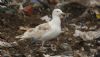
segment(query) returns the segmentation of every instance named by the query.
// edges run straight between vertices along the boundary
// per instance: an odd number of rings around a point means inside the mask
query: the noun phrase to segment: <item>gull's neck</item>
[[[53,15],[52,18],[53,19],[49,22],[53,25],[61,26],[61,21],[59,16]]]

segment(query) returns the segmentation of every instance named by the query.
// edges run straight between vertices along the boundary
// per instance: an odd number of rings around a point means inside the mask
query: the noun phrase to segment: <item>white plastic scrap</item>
[[[90,0],[90,4],[93,5],[100,5],[100,0]]]
[[[19,10],[23,10],[24,8],[22,3],[19,3]]]
[[[70,24],[70,25],[75,27],[75,29],[88,29],[88,27],[86,26],[82,26],[74,24]]]
[[[100,37],[100,30],[94,31],[83,32],[79,30],[75,30],[75,33],[73,35],[74,37],[78,37],[78,36],[82,38],[84,41],[88,40],[92,40]]]
[[[44,57],[62,57],[60,56],[56,56],[44,55]]]
[[[71,56],[59,55],[52,56],[43,54],[44,56],[45,57],[74,57],[72,56]]]
[[[51,20],[50,16],[49,18],[48,15],[47,15],[45,16],[44,16],[39,19],[44,20],[47,22]]]
[[[12,47],[12,45],[11,44],[6,42],[0,41],[0,47]]]

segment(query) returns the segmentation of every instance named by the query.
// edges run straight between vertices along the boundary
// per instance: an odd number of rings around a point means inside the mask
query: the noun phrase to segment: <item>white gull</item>
[[[42,41],[42,46],[43,46],[45,41],[50,40],[56,38],[61,32],[62,34],[61,27],[61,20],[60,19],[62,18],[62,14],[65,14],[59,9],[54,9],[52,13],[52,20],[46,23],[41,24],[35,27],[36,28],[31,28],[27,30],[24,34],[16,37],[16,38],[20,38],[20,40],[23,40],[29,38],[34,38],[34,39]]]

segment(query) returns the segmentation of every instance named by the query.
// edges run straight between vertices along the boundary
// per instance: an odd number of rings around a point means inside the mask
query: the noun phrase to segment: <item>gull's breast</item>
[[[61,32],[61,28],[59,27],[60,28],[56,27],[53,27],[52,29],[42,36],[40,40],[44,41],[53,39],[57,37]]]

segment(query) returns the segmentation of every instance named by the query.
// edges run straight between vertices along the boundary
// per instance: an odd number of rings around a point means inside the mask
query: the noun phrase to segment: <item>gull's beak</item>
[[[63,19],[66,15],[63,11],[60,16],[61,19]]]
[[[64,16],[66,15],[63,11],[61,15]]]

